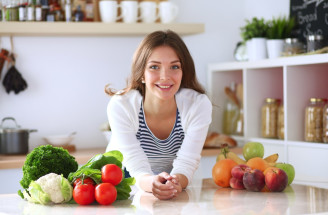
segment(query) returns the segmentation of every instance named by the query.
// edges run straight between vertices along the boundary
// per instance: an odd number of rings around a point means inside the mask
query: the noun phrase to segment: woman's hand
[[[152,191],[153,195],[159,199],[163,200],[170,199],[177,196],[182,191],[182,187],[177,176],[174,175],[172,176],[165,172],[160,173],[160,174],[153,177],[152,187]]]

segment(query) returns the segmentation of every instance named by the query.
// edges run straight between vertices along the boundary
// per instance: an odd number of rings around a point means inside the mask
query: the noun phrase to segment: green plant
[[[274,18],[270,21],[268,23],[269,28],[268,29],[267,34],[267,38],[270,39],[284,39],[290,37],[292,31],[295,25],[295,20],[292,16],[292,18],[282,17],[277,17],[279,18]]]
[[[266,37],[267,35],[268,28],[269,28],[267,23],[263,18],[259,19],[255,17],[251,20],[252,21],[246,19],[246,25],[240,28],[241,30],[241,36],[244,42],[246,42],[246,41],[256,37]]]

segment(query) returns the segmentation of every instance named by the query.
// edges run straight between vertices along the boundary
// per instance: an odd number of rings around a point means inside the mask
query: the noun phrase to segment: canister
[[[261,123],[262,137],[267,138],[276,138],[278,137],[277,132],[278,112],[279,105],[280,101],[279,99],[271,98],[266,98],[264,103],[261,109]]]
[[[323,126],[323,109],[325,101],[324,99],[318,98],[310,98],[310,103],[306,106],[305,111],[305,130],[304,137],[305,141],[312,142],[322,142]]]

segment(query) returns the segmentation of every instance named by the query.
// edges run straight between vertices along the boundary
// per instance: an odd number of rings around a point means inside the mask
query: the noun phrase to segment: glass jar
[[[278,109],[278,120],[277,124],[278,122],[277,129],[277,135],[279,139],[284,139],[284,106],[282,105],[280,105]]]
[[[288,56],[303,53],[304,51],[304,44],[301,42],[296,38],[286,38],[284,42],[283,54],[284,56]]]
[[[279,102],[281,100],[272,98],[267,98],[266,97],[265,102],[261,109],[261,119],[262,117],[261,123],[262,137],[267,138],[278,138],[277,131],[278,112]]]
[[[310,98],[310,102],[306,108],[305,111],[305,130],[304,137],[305,141],[312,142],[322,142],[323,126],[323,114],[324,100],[319,98]]]
[[[324,143],[328,143],[328,103],[326,103],[325,107],[324,105],[323,114],[323,141]]]
[[[323,46],[323,36],[321,35],[308,35],[307,38],[307,52],[310,52],[315,51],[322,48]]]

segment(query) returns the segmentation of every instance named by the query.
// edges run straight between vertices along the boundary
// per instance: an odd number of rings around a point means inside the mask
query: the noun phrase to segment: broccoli
[[[78,164],[73,156],[70,155],[67,150],[60,147],[54,147],[50,145],[43,145],[34,149],[32,152],[27,155],[26,160],[23,166],[23,177],[20,183],[23,188],[26,189],[29,187],[30,183],[49,173],[55,173],[59,175],[63,175],[66,179],[70,172],[75,172],[78,168]]]

